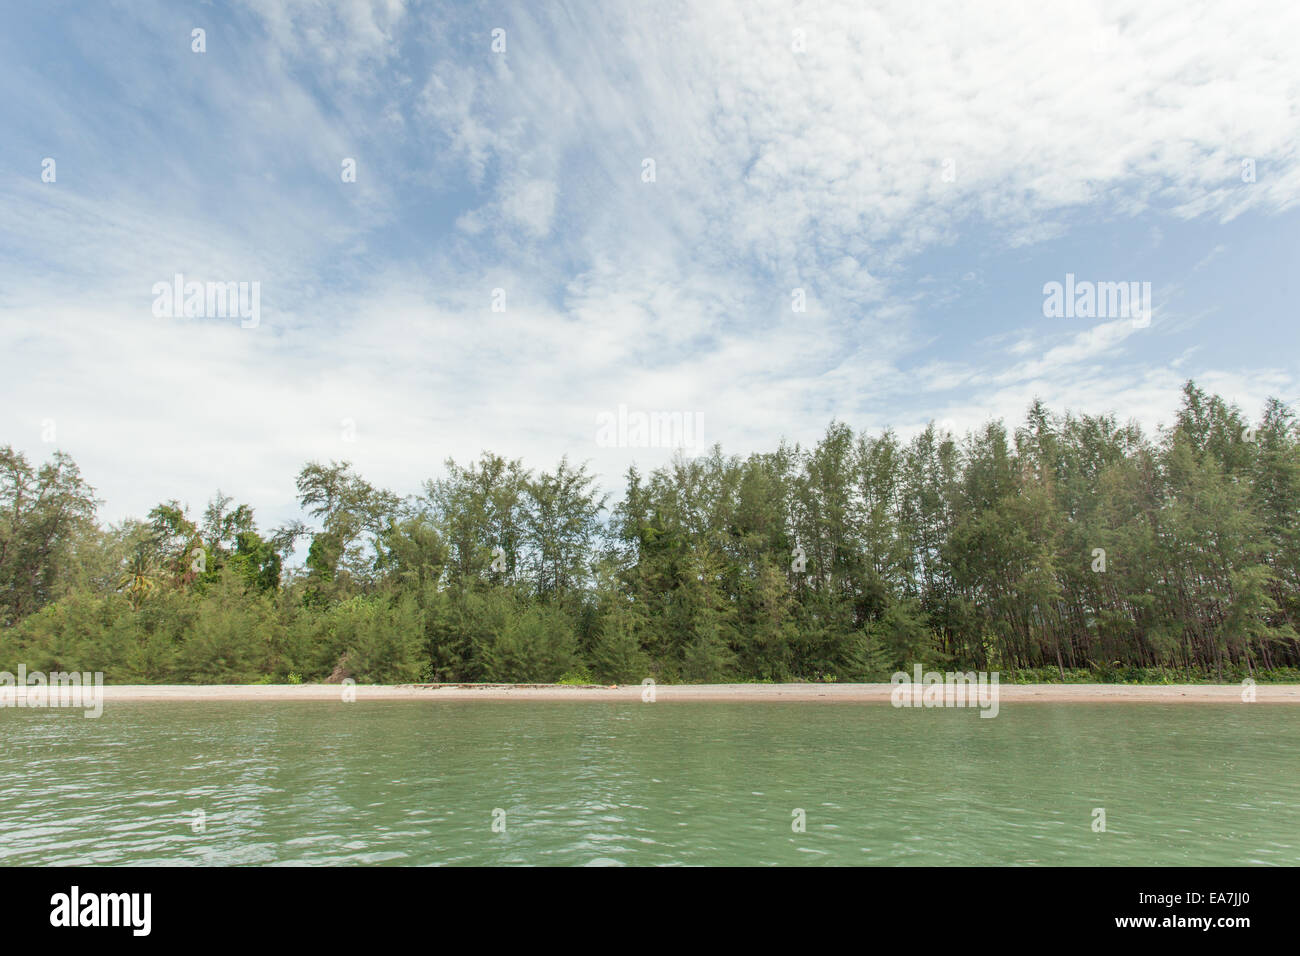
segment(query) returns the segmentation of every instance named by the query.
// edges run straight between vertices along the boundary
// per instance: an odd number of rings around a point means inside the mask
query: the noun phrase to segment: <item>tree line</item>
[[[1300,679],[1300,429],[1289,406],[1271,399],[1253,424],[1235,407],[1187,382],[1174,423],[1152,436],[1111,416],[1054,414],[1036,401],[1014,431],[998,420],[960,438],[930,425],[906,443],[891,431],[868,436],[834,421],[813,448],[790,444],[742,458],[713,451],[644,473],[631,468],[620,500],[610,506],[587,467],[564,460],[548,472],[488,452],[466,466],[448,460],[444,474],[407,498],[370,484],[346,462],[308,463],[296,477],[302,519],[275,529],[259,529],[252,508],[218,492],[197,516],[175,500],[162,501],[143,518],[101,526],[95,494],[66,453],[36,466],[10,447],[0,449],[0,669],[99,670],[117,682],[454,681],[694,681],[882,680],[916,663],[941,669],[1000,671],[1013,680]]]

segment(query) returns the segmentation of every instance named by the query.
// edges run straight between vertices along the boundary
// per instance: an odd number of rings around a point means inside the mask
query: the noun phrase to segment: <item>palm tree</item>
[[[134,609],[138,610],[144,600],[158,588],[158,569],[151,557],[142,551],[137,551],[128,561],[124,570],[118,581],[118,590],[126,592]]]

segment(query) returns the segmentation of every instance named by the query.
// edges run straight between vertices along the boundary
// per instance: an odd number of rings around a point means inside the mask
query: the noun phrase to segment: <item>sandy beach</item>
[[[443,684],[439,685],[358,685],[352,688],[358,701],[444,700],[453,701],[497,701],[508,700],[641,702],[643,689],[640,685],[590,686],[497,684]],[[1241,685],[1199,685],[1003,684],[998,687],[1001,704],[1130,702],[1242,704]],[[655,703],[703,701],[770,702],[888,703],[892,685],[880,684],[771,684],[655,685]],[[309,684],[301,685],[104,685],[104,703],[163,701],[342,701],[345,688],[337,684]],[[1256,702],[1300,704],[1300,685],[1256,685]]]

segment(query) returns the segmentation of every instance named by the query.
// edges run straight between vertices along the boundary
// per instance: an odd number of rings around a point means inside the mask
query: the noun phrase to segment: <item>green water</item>
[[[77,711],[0,710],[0,863],[6,864],[951,864],[1300,864],[1300,710],[1285,706],[1004,704],[997,719],[980,719],[974,710],[897,710],[887,705],[747,703],[382,702],[378,703],[270,703],[110,704],[101,719],[87,720]],[[1107,833],[1092,832],[1093,808],[1105,808]],[[806,832],[792,832],[795,808],[806,812]],[[492,831],[495,809],[504,810],[505,833]],[[194,810],[205,813],[205,832],[193,833]]]

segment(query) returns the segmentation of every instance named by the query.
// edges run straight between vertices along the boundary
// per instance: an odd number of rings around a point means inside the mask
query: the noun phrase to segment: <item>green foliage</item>
[[[361,478],[348,462],[308,463],[296,478],[304,521],[261,532],[252,508],[218,492],[196,519],[175,499],[159,503],[143,520],[98,527],[93,492],[63,453],[36,467],[11,448],[0,448],[0,667],[101,670],[113,681],[565,681],[569,682],[879,680],[913,665],[1002,671],[1006,680],[1148,682],[1294,679],[1300,664],[1300,434],[1290,408],[1271,399],[1254,428],[1235,407],[1188,382],[1173,426],[1153,437],[1107,416],[1054,415],[1035,401],[1018,429],[997,421],[959,439],[930,425],[906,443],[891,432],[866,437],[835,421],[817,444],[731,458],[717,448],[695,459],[679,457],[647,474],[629,469],[622,498],[609,512],[588,467],[563,460],[549,473],[488,453],[466,467],[447,461],[445,474],[405,501]]]
[[[0,448],[0,627],[11,626],[62,595],[62,581],[73,576],[77,543],[92,529],[95,504],[93,489],[82,480],[78,469],[69,456],[57,451],[48,463],[34,469],[22,454],[6,445]]]
[[[553,682],[573,667],[577,660],[573,624],[566,614],[555,606],[536,604],[522,608],[509,618],[502,629],[479,641],[476,649],[482,662],[484,679],[493,682]]]
[[[599,632],[590,653],[593,671],[604,681],[619,684],[639,683],[650,675],[650,660],[642,646],[642,636],[647,625],[641,609],[614,597],[609,600],[610,606],[601,619]]]
[[[325,617],[329,645],[339,652],[339,666],[360,683],[395,683],[414,682],[421,677],[423,633],[421,613],[414,600],[408,595],[391,602],[375,598],[353,598],[329,610]]]

